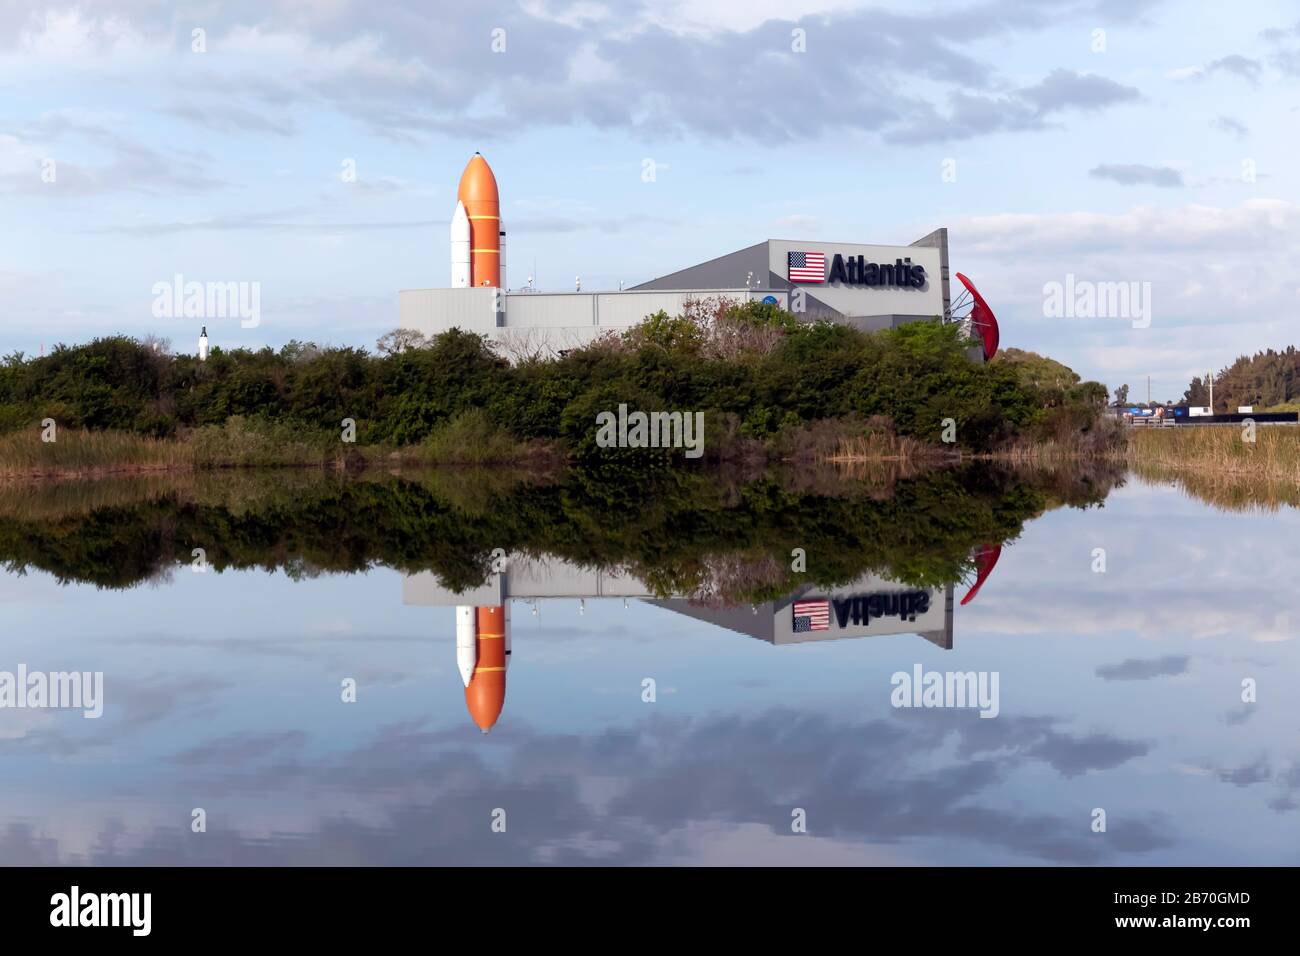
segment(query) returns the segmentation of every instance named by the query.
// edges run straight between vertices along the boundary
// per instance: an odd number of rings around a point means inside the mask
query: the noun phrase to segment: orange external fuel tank
[[[501,287],[500,210],[498,187],[492,169],[477,151],[464,170],[458,188],[458,199],[464,204],[470,223],[470,258],[471,262],[470,286]]]
[[[465,690],[467,708],[476,725],[485,733],[497,722],[503,707],[506,688],[506,643],[504,605],[476,607],[477,659],[471,679]]]

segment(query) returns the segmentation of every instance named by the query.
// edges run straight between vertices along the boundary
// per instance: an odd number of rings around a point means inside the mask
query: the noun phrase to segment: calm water
[[[93,720],[71,710],[0,708],[0,860],[8,864],[196,864],[664,863],[693,864],[1297,864],[1300,860],[1300,659],[1294,634],[1300,511],[1224,512],[1174,489],[1129,480],[1093,509],[1053,508],[1025,521],[970,604],[959,604],[975,574],[955,583],[950,617],[942,583],[910,587],[934,597],[915,623],[879,615],[855,636],[825,641],[843,631],[832,603],[826,631],[793,631],[795,608],[783,597],[719,608],[637,598],[655,590],[633,576],[585,571],[571,559],[514,559],[505,579],[510,617],[511,655],[504,707],[488,735],[471,720],[456,654],[454,597],[438,573],[372,555],[385,542],[339,544],[362,570],[319,573],[293,557],[309,545],[229,536],[265,553],[265,566],[191,572],[189,540],[165,541],[178,519],[86,546],[114,522],[112,506],[95,507],[75,520],[38,515],[5,531],[11,569],[0,578],[4,625],[0,671],[103,671],[104,714]],[[891,674],[923,670],[997,673],[998,716],[986,719],[973,708],[894,708]],[[829,598],[902,591],[874,569],[804,594]],[[151,563],[161,547],[173,568],[120,588],[95,586],[126,564]],[[206,811],[206,833],[191,832],[193,808]],[[1257,703],[1242,703],[1243,679],[1257,683]],[[342,701],[343,679],[356,680],[356,702]],[[806,813],[806,833],[791,832],[795,808]],[[1094,808],[1105,809],[1106,832],[1093,832]],[[496,810],[504,810],[505,833],[492,830]]]

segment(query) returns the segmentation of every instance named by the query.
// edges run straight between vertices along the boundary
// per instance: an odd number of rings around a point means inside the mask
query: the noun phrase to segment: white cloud
[[[958,222],[963,241],[982,251],[1006,248],[1008,244],[1035,249],[1061,249],[1102,248],[1114,253],[1135,249],[1151,251],[1204,248],[1226,249],[1263,242],[1295,242],[1300,221],[1300,204],[1282,199],[1249,199],[1232,208],[1190,204],[1171,208],[1139,205],[1124,213],[1077,212],[1038,214],[1012,213],[972,217]]]
[[[167,52],[171,47],[171,40],[166,36],[148,35],[123,18],[115,15],[94,17],[75,8],[65,11],[33,12],[18,34],[15,55],[6,56],[1,62],[15,60],[24,65],[46,64],[71,69],[99,65],[105,61],[132,60],[145,56]]]
[[[601,56],[594,43],[585,43],[580,46],[568,63],[568,78],[571,83],[597,83],[614,80],[618,74],[615,65]]]

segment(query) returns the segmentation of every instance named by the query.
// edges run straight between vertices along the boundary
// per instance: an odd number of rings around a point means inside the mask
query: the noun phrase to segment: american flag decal
[[[793,606],[793,630],[797,633],[813,631],[829,630],[829,603],[826,599],[815,601],[796,601]]]
[[[825,281],[825,253],[819,252],[792,252],[788,252],[787,274],[789,282],[818,283]]]

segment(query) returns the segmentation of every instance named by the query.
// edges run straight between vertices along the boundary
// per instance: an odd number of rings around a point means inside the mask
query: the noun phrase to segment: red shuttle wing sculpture
[[[982,545],[975,549],[974,558],[977,569],[977,576],[976,580],[968,592],[959,603],[964,606],[974,599],[997,563],[1002,549],[1000,545]]]
[[[995,314],[971,281],[959,271],[956,275],[972,297],[973,303],[970,318],[973,327],[978,330],[983,342],[985,361],[991,359],[997,351],[999,343],[999,329]]]

